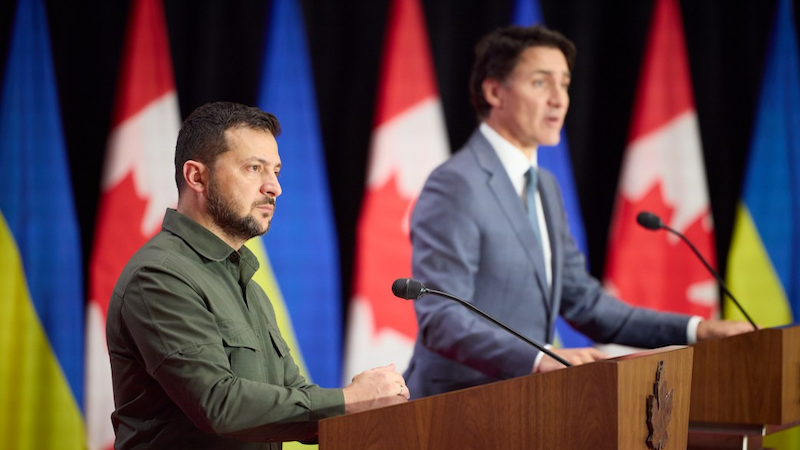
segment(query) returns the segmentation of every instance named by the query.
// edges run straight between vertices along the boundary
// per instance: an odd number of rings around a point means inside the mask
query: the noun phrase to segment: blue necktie
[[[537,180],[538,176],[536,167],[532,167],[525,173],[526,207],[528,214],[534,233],[541,248],[541,238],[538,219],[536,200]]]

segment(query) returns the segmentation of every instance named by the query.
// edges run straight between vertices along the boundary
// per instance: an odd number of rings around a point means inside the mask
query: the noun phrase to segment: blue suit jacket
[[[430,175],[416,204],[411,221],[411,236],[413,247],[413,276],[430,288],[446,292],[466,300],[526,336],[541,343],[550,343],[558,314],[595,341],[649,347],[685,343],[689,317],[632,307],[605,293],[598,282],[586,272],[584,258],[577,248],[569,231],[559,188],[551,173],[539,170],[539,188],[549,235],[552,257],[552,287],[548,288],[543,257],[524,207],[496,153],[482,134],[477,130],[463,148]],[[433,295],[426,295],[415,302],[419,331],[413,354],[405,378],[412,394],[417,398],[531,373],[538,350],[459,304]]]

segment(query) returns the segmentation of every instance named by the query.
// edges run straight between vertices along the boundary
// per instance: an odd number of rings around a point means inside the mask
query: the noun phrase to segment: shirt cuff
[[[697,330],[699,325],[703,320],[703,318],[699,316],[692,316],[689,320],[687,327],[687,344],[695,344],[697,341]]]
[[[543,357],[546,356],[544,352],[540,351],[537,355],[535,359],[531,373],[536,373]],[[552,345],[546,343],[545,348],[549,350],[552,348]]]
[[[311,417],[312,421],[317,421],[326,418],[345,414],[344,395],[342,389],[328,389],[315,386],[308,391],[311,405]]]

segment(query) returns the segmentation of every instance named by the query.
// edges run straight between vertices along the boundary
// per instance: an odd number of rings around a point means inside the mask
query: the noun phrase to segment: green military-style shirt
[[[245,247],[235,250],[204,227],[174,210],[168,209],[160,232],[137,252],[126,265],[113,291],[107,317],[107,338],[111,362],[116,409],[112,415],[118,449],[149,448],[240,449],[281,448],[280,441],[315,439],[318,419],[345,413],[342,389],[325,389],[305,381],[277,327],[274,310],[265,292],[251,279],[259,265],[256,257]]]

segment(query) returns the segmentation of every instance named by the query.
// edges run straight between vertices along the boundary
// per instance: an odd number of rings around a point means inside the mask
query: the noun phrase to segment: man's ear
[[[502,100],[500,95],[500,91],[502,86],[500,81],[490,78],[485,78],[482,83],[482,89],[484,98],[489,105],[494,108],[501,106]]]
[[[182,172],[187,187],[192,190],[198,193],[202,193],[207,189],[208,175],[208,167],[204,164],[200,162],[192,160],[189,160],[184,163]]]

